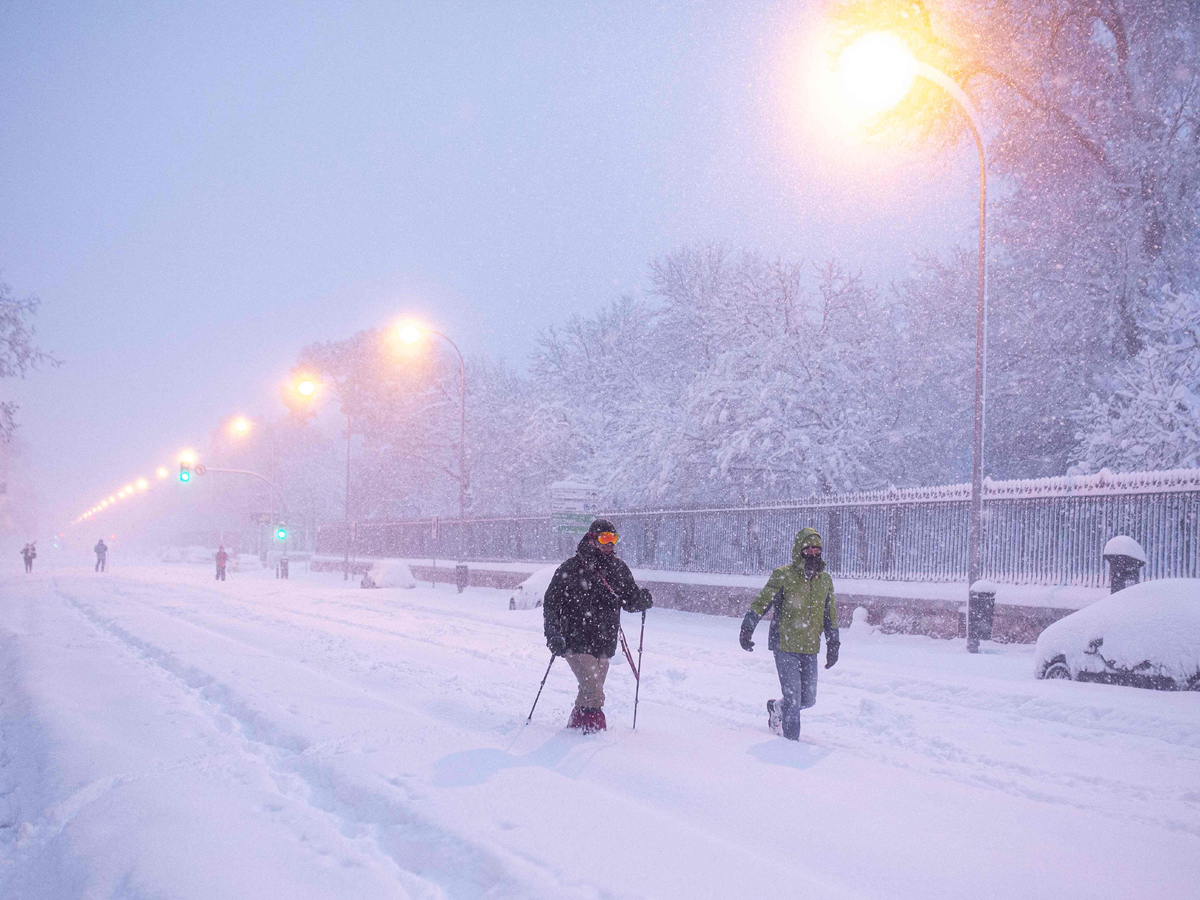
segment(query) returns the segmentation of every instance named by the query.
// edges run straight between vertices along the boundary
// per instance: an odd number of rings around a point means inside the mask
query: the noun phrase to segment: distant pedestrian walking
[[[745,615],[740,631],[740,645],[747,651],[753,651],[753,631],[768,609],[775,609],[767,646],[774,654],[783,697],[781,701],[768,700],[768,723],[772,730],[781,728],[783,736],[791,740],[799,740],[802,710],[814,706],[816,700],[818,665],[817,658],[822,630],[826,638],[826,670],[838,661],[840,641],[832,578],[825,570],[820,536],[813,528],[804,528],[795,536],[791,564],[775,569]]]
[[[580,728],[585,733],[605,730],[604,685],[610,662],[617,649],[621,609],[639,613],[653,606],[650,592],[637,586],[628,566],[613,554],[618,536],[612,523],[602,518],[594,521],[578,545],[576,554],[558,567],[544,596],[544,631],[548,647],[555,656],[564,656],[580,686],[567,728]]]
[[[32,573],[33,561],[37,555],[34,543],[27,543],[21,552],[23,558],[26,573]]]
[[[102,537],[95,546],[94,551],[96,554],[96,559],[95,572],[106,572],[106,560],[108,549]]]
[[[226,568],[228,560],[228,554],[221,544],[215,556],[216,568],[216,580],[226,581]]]

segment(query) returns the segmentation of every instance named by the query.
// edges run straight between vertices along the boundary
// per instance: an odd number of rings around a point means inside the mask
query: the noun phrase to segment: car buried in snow
[[[549,565],[535,571],[523,582],[515,588],[509,600],[509,610],[523,610],[541,607],[546,592],[558,565]]]
[[[1075,612],[1047,627],[1038,638],[1035,654],[1035,673],[1038,679],[1064,679],[1122,685],[1159,690],[1200,690],[1200,579],[1178,578],[1137,583]]]

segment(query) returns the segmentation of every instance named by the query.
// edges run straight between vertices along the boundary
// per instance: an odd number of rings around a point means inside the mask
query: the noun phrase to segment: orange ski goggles
[[[598,543],[602,545],[611,544],[616,544],[619,539],[617,532],[604,532],[597,534],[596,539]]]

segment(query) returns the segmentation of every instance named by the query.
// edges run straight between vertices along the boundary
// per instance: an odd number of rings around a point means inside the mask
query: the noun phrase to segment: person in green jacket
[[[775,608],[767,646],[774,654],[783,696],[782,701],[768,701],[769,724],[773,726],[781,719],[783,736],[791,740],[799,740],[801,710],[815,705],[818,667],[817,660],[822,630],[826,638],[826,670],[837,662],[840,644],[836,605],[832,580],[821,557],[822,543],[820,535],[813,528],[804,528],[795,536],[791,564],[775,569],[745,615],[741,628],[740,644],[748,652],[755,646],[752,638],[755,628],[768,609]]]

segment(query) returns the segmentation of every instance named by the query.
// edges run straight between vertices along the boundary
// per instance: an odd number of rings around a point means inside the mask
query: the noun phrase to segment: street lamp
[[[269,478],[251,470],[207,467],[207,471],[250,475],[266,483],[269,488],[269,511],[270,525],[274,527],[276,516],[276,486],[275,479],[278,467],[278,444],[274,432],[268,427],[265,420],[261,420],[257,423],[263,425],[265,433],[270,441]],[[228,432],[233,438],[240,439],[248,436],[255,425],[254,421],[242,414],[229,421]],[[283,505],[281,495],[280,500]]]
[[[981,578],[982,548],[982,481],[986,333],[986,209],[987,189],[986,160],[980,119],[969,98],[956,82],[940,70],[915,58],[907,46],[896,35],[875,31],[862,36],[844,49],[839,59],[837,78],[845,98],[867,118],[891,108],[906,96],[916,77],[920,76],[944,89],[963,110],[978,153],[980,171],[976,351],[972,469],[969,515],[968,582],[972,586]]]
[[[346,445],[344,524],[344,581],[349,581],[349,555],[351,530],[350,521],[351,453],[352,421],[350,413],[344,401],[343,411],[347,419]],[[312,378],[302,377],[293,384],[293,389],[300,398],[307,401],[316,399],[318,394],[318,385]],[[333,389],[335,395],[340,395],[340,385],[334,380]]]
[[[459,450],[459,499],[460,515],[459,548],[459,562],[462,562],[463,548],[466,534],[465,525],[466,518],[465,514],[468,483],[468,475],[466,463],[465,427],[466,411],[466,385],[465,362],[463,355],[455,342],[445,334],[435,330],[422,327],[412,322],[402,322],[396,329],[397,338],[403,343],[409,345],[415,344],[426,334],[437,336],[445,340],[452,348],[458,357],[460,364],[460,427]]]

